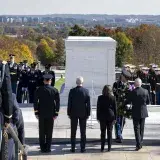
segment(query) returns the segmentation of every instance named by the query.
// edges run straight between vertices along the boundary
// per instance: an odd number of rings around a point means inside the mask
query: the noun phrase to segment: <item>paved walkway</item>
[[[75,154],[71,154],[69,151],[70,147],[69,140],[70,135],[69,120],[66,114],[66,107],[61,108],[60,117],[56,120],[53,135],[53,141],[52,150],[51,154],[47,154],[43,155],[39,152],[38,137],[38,123],[34,116],[33,108],[28,107],[22,109],[25,123],[26,139],[29,146],[29,155],[28,160],[40,160],[38,159],[44,160],[48,159],[63,160],[160,160],[160,108],[156,107],[149,107],[149,117],[146,121],[144,141],[144,146],[142,150],[138,152],[134,151],[135,149],[135,144],[133,128],[132,122],[131,120],[127,120],[124,130],[123,134],[124,138],[124,143],[120,144],[113,143],[112,149],[113,148],[112,152],[108,153],[109,152],[101,153],[100,150],[100,144],[99,140],[100,134],[99,125],[95,119],[95,111],[93,111],[93,121],[91,126],[91,121],[88,121],[87,134],[88,140],[87,147],[87,151],[84,155],[80,153],[80,147],[77,143],[77,149]],[[79,130],[77,133],[77,137],[80,138]]]

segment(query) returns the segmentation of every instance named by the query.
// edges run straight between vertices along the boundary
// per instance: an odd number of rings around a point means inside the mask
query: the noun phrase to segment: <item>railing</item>
[[[21,143],[17,135],[11,125],[9,124],[7,127],[7,132],[10,134],[14,141],[15,145],[15,156],[14,160],[27,160],[27,153],[24,147]],[[3,155],[2,158],[2,160],[5,160],[6,155]],[[6,152],[2,153],[5,154],[6,154]]]

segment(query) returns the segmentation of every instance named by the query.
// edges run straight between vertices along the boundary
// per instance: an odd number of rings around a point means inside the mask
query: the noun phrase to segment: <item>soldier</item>
[[[25,88],[29,87],[28,86],[28,73],[30,70],[30,69],[27,64],[27,60],[26,60],[22,63],[24,63],[19,73],[19,77],[17,78],[19,78],[19,82],[17,92],[17,99],[18,103],[22,103],[22,97],[23,93],[22,89]]]
[[[60,106],[60,101],[59,94],[57,89],[51,86],[52,79],[52,75],[48,74],[47,74],[43,76],[44,80],[44,86],[40,86],[36,91],[35,94],[34,106],[35,116],[38,118],[39,122],[39,133],[40,147],[42,152],[51,152],[51,148],[52,136],[54,121],[58,115],[59,110]]]
[[[156,79],[155,68],[157,68],[157,65],[152,65],[152,66],[149,71],[149,82],[151,86],[151,101],[154,106],[156,102],[155,90],[156,88]]]
[[[34,98],[34,94],[36,90],[36,89],[39,85],[40,77],[41,77],[41,73],[40,71],[36,69],[37,65],[37,63],[35,62],[31,64],[31,68],[29,72],[28,73],[28,84],[29,98],[29,103],[33,103]]]
[[[130,117],[129,113],[125,110],[125,108],[127,97],[130,91],[131,90],[132,90],[131,86],[128,82],[128,80],[131,76],[131,75],[128,71],[124,70],[123,69],[121,76],[120,75],[120,80],[114,83],[113,86],[113,91],[114,95],[116,98],[118,112],[117,113],[117,120],[115,126],[116,142],[118,143],[122,143],[122,138],[123,140],[122,134],[123,128],[125,124],[125,117],[130,118]]]
[[[12,89],[13,93],[15,93],[16,95],[17,89],[18,76],[19,72],[18,74],[19,71],[19,68],[17,63],[15,63],[15,55],[13,54],[8,55],[10,56],[10,61],[8,63],[10,71],[11,81]]]
[[[50,85],[54,86],[55,84],[55,72],[51,70],[51,64],[46,64],[45,67],[45,72],[44,70],[43,75],[47,74],[51,74],[53,78],[52,79],[52,84]]]
[[[0,159],[2,159],[1,149],[5,148],[3,147],[5,146],[1,146],[2,138],[2,132],[3,126],[1,125],[5,124],[5,127],[7,127],[11,120],[12,116],[13,105],[12,96],[11,80],[10,77],[9,68],[7,62],[3,61],[3,63],[1,60],[0,65],[0,74],[1,72],[0,81],[0,89],[1,87],[0,94],[1,94],[0,99]],[[4,123],[3,121],[4,118]]]
[[[160,105],[160,68],[156,68],[155,70],[156,78],[156,104],[159,105]]]
[[[139,77],[142,81],[142,83],[149,83],[149,76],[148,71],[149,73],[149,68],[147,67],[142,67],[142,72],[140,76]]]
[[[142,73],[142,67],[144,67],[143,63],[142,65],[139,65],[139,67],[136,73],[137,75],[136,79],[137,78],[140,78]]]

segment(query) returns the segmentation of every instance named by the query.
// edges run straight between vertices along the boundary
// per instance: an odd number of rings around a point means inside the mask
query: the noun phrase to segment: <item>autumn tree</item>
[[[125,35],[126,34],[122,32],[118,32],[112,37],[117,41],[116,56],[116,66],[120,67],[126,62],[131,62],[131,61],[133,57],[133,48],[132,41]]]
[[[48,64],[46,63],[51,63],[52,64],[54,60],[55,54],[52,49],[48,44],[46,40],[44,39],[42,39],[39,44],[37,48],[37,52],[36,52],[39,59],[43,65]]]
[[[76,26],[72,27],[70,33],[69,31],[69,36],[86,36],[87,34],[87,30],[85,28],[78,25],[74,25]]]
[[[55,63],[59,65],[64,65],[65,63],[65,47],[64,40],[62,38],[58,38],[56,41],[56,50]]]
[[[18,40],[19,39],[9,37],[1,36],[0,37],[0,59],[7,60],[9,59],[9,54],[15,54],[16,58],[15,57],[16,61],[16,62],[20,62],[24,60],[25,59],[27,59],[29,63],[32,63],[34,59],[31,51],[27,45]]]

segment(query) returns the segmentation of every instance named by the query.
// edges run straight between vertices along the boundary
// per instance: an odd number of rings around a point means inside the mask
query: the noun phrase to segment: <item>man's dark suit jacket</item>
[[[83,87],[79,86],[76,87],[70,90],[70,91],[68,99],[68,106],[67,113],[69,117],[75,117],[82,118],[86,118],[90,116],[90,108],[91,108],[90,104],[90,100],[89,91]]]
[[[142,88],[142,87],[138,87],[132,91],[129,97],[130,101],[132,104],[132,115],[133,119],[139,119],[148,117],[147,104],[151,103],[150,102],[148,90]]]
[[[51,118],[57,116],[58,116],[58,114],[60,107],[60,102],[59,93],[57,89],[49,85],[46,85],[42,86],[37,89],[35,93],[34,106],[35,114],[42,118]]]
[[[97,120],[104,121],[102,120],[107,121],[105,120],[112,122],[114,120],[116,120],[117,112],[116,102],[115,97],[110,95],[111,96],[106,96],[102,95],[98,97],[97,106]]]

